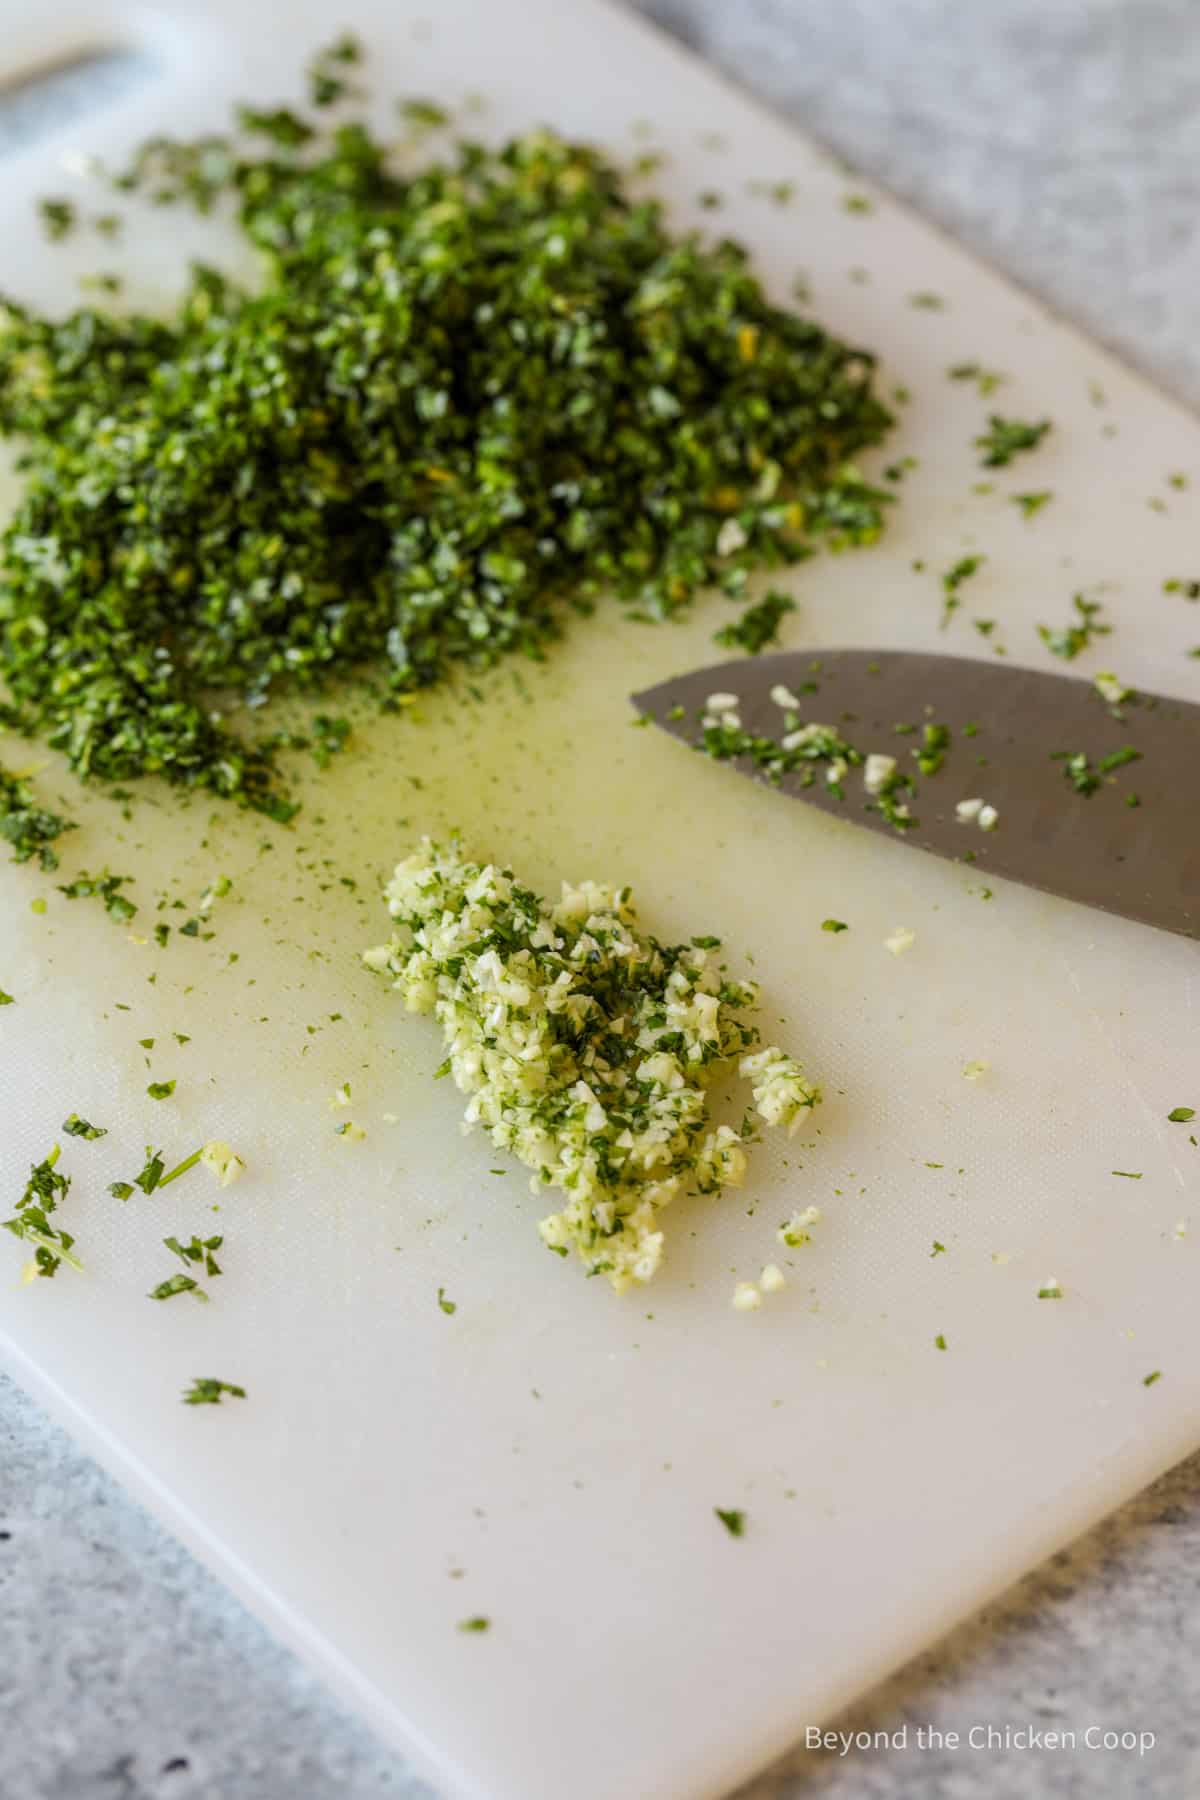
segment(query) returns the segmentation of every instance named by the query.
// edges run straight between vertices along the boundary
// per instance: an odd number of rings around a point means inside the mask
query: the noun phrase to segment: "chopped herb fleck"
[[[220,1404],[225,1395],[246,1398],[246,1390],[239,1385],[214,1378],[196,1378],[189,1389],[185,1390],[182,1396],[183,1402],[189,1405]]]
[[[440,1309],[444,1314],[453,1315],[457,1309],[457,1303],[445,1298],[445,1290],[442,1286],[437,1289],[437,1302]]]
[[[176,1080],[150,1082],[146,1090],[149,1097],[155,1100],[160,1100],[170,1097],[175,1092]]]
[[[760,602],[747,608],[735,623],[724,627],[714,635],[714,642],[728,648],[739,648],[754,656],[777,641],[780,624],[785,616],[796,609],[796,602],[789,596],[776,590],[770,590]]]
[[[1041,625],[1037,626],[1038,635],[1052,654],[1071,661],[1098,637],[1111,635],[1112,626],[1100,621],[1101,603],[1088,600],[1082,593],[1076,593],[1071,600],[1077,617],[1064,628],[1054,629]]]
[[[1155,1370],[1143,1377],[1143,1386],[1150,1387],[1159,1381],[1162,1377],[1162,1370]]]
[[[961,604],[959,590],[964,582],[976,573],[986,559],[982,554],[964,556],[940,577],[944,596],[941,626],[944,630],[949,624],[953,614]]]
[[[43,1160],[33,1165],[13,1217],[0,1222],[14,1236],[34,1247],[34,1259],[26,1272],[33,1277],[53,1278],[64,1261],[79,1272],[83,1266],[73,1251],[74,1237],[51,1222],[51,1216],[68,1193],[72,1178],[60,1172],[56,1166],[61,1152],[57,1143]]]
[[[1166,1116],[1170,1122],[1188,1122],[1195,1118],[1197,1109],[1187,1106],[1179,1106],[1172,1109]]]
[[[944,1334],[938,1333],[934,1340],[936,1348],[944,1352],[947,1348],[947,1341]]]
[[[968,381],[975,383],[981,396],[989,397],[1005,379],[1004,374],[986,369],[976,362],[972,361],[952,366],[947,372],[950,379],[963,382]]]
[[[1009,497],[1013,503],[1020,507],[1023,517],[1027,519],[1033,516],[1053,498],[1053,492],[1049,490],[1043,490],[1024,493],[1014,494]]]
[[[63,1122],[61,1129],[65,1134],[91,1141],[97,1140],[107,1134],[107,1128],[95,1126],[82,1118],[73,1111]]]
[[[833,918],[825,918],[821,924],[821,930],[830,933],[840,933],[849,929],[846,922]]]
[[[477,1634],[489,1632],[492,1622],[489,1617],[482,1615],[475,1615],[459,1622],[458,1630],[465,1633]]]
[[[1033,424],[1007,419],[993,413],[989,418],[987,431],[974,440],[975,446],[984,452],[980,462],[983,467],[999,467],[1008,465],[1016,455],[1036,448],[1051,428],[1051,421],[1045,420]]]
[[[714,1507],[714,1514],[732,1537],[739,1538],[744,1537],[746,1520],[745,1513],[738,1509],[725,1509]]]
[[[74,827],[73,822],[62,816],[40,808],[35,803],[32,789],[27,779],[14,775],[0,765],[0,838],[10,844],[14,861],[22,863],[36,857],[42,870],[53,871],[58,865],[58,855],[51,846],[57,838]]]

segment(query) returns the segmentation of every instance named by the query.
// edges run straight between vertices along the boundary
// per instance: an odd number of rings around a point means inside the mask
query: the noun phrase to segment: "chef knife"
[[[864,784],[864,766],[853,766],[831,786],[828,761],[773,775],[749,748],[728,758],[732,768],[900,844],[909,844],[1057,895],[1186,936],[1200,937],[1200,705],[1109,687],[1107,697],[1086,681],[987,661],[911,652],[836,649],[772,654],[698,669],[632,696],[638,711],[688,746],[719,746],[723,734],[704,727],[705,718],[737,719],[736,731],[780,741],[797,723],[830,725],[865,758],[871,754],[895,757],[899,777],[911,771],[914,791],[894,787],[893,800],[909,808],[910,822],[899,829]],[[927,725],[947,727],[949,737],[935,774],[917,770]],[[981,829],[979,808],[958,803],[980,801],[994,810],[995,829]],[[779,704],[785,689],[800,705]]]

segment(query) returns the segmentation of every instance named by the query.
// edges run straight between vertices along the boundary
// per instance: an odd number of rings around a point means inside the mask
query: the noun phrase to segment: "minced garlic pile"
[[[794,1060],[776,1047],[761,1047],[758,1032],[743,1016],[758,1001],[755,984],[730,980],[716,958],[713,938],[667,947],[638,931],[629,891],[591,882],[566,886],[553,909],[496,865],[480,865],[424,839],[418,851],[398,865],[385,893],[398,934],[363,957],[368,966],[392,975],[410,1010],[436,1014],[449,1052],[445,1068],[468,1099],[467,1127],[481,1121],[496,1145],[511,1151],[535,1173],[532,1186],[561,1190],[565,1203],[538,1227],[547,1246],[565,1257],[573,1246],[591,1274],[606,1274],[617,1291],[652,1278],[663,1255],[658,1210],[689,1188],[705,1193],[742,1183],[752,1125],[712,1127],[705,1089],[736,1060],[763,1122],[793,1129],[820,1097]]]

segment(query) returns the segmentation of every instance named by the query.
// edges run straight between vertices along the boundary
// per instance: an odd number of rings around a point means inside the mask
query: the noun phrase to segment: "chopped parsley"
[[[52,871],[58,867],[58,856],[52,845],[64,833],[74,828],[73,821],[37,806],[29,781],[0,766],[0,837],[12,847],[12,860],[22,864],[35,857],[43,870]]]
[[[950,367],[946,372],[951,380],[962,382],[973,381],[982,397],[989,397],[1005,379],[1003,374],[982,367],[978,362],[971,361]]]
[[[0,433],[20,439],[24,493],[0,543],[0,676],[33,730],[62,749],[78,775],[121,782],[146,773],[241,800],[282,821],[294,814],[270,735],[239,734],[211,705],[214,691],[257,707],[283,693],[313,694],[338,674],[373,679],[390,703],[464,665],[492,665],[507,651],[537,656],[574,613],[604,602],[662,621],[711,584],[738,596],[751,572],[879,536],[887,503],[853,465],[892,423],[875,390],[873,357],[769,298],[738,244],[673,235],[660,204],[637,196],[601,152],[539,128],[504,144],[448,143],[433,161],[397,169],[391,140],[360,123],[248,108],[235,121],[257,144],[211,133],[187,143],[158,137],[142,147],[116,184],[206,211],[227,196],[261,273],[251,292],[211,266],[196,265],[170,317],[110,312],[98,299],[62,321],[10,301],[0,346]],[[351,39],[310,64],[310,100],[320,109],[353,96]],[[408,127],[423,134],[445,117],[430,100],[405,103]],[[746,540],[731,557],[717,551],[722,526],[735,518]],[[342,721],[317,726],[319,755],[342,748]],[[770,614],[753,609],[741,630],[769,642]]]
[[[19,1239],[33,1246],[35,1254],[28,1271],[35,1277],[53,1278],[64,1261],[79,1272],[83,1266],[73,1251],[74,1237],[52,1222],[51,1217],[68,1193],[72,1178],[57,1169],[61,1146],[55,1144],[43,1161],[33,1165],[13,1217],[0,1222],[3,1227]]]
[[[952,616],[961,604],[959,590],[964,582],[976,573],[986,559],[982,554],[964,556],[940,577],[944,596],[941,628],[945,629],[949,624]]]
[[[0,1006],[5,1006],[15,1004],[14,997],[0,988]]]
[[[1188,1122],[1196,1117],[1196,1109],[1188,1106],[1179,1106],[1172,1109],[1166,1116],[1169,1122]]]
[[[1143,1172],[1135,1172],[1115,1169],[1110,1172],[1115,1176],[1135,1180],[1141,1180],[1143,1177]]]
[[[1143,1377],[1143,1386],[1150,1387],[1159,1381],[1162,1377],[1162,1370],[1155,1370]]]
[[[200,1287],[195,1278],[187,1274],[175,1274],[160,1282],[147,1296],[157,1301],[163,1301],[183,1293],[192,1293],[196,1299],[206,1302],[209,1298],[204,1289]]]
[[[849,929],[848,925],[843,921],[833,918],[827,918],[821,922],[821,931],[837,934]]]
[[[757,654],[777,641],[781,620],[796,608],[796,603],[791,597],[777,590],[769,590],[762,601],[747,608],[735,623],[724,627],[714,635],[714,642],[729,648],[741,649],[751,656]]]
[[[472,1634],[480,1634],[488,1632],[491,1628],[492,1620],[484,1615],[475,1615],[460,1621],[457,1628],[462,1632]]]
[[[60,885],[59,890],[69,899],[95,897],[101,899],[108,916],[123,924],[133,918],[137,911],[137,906],[119,891],[131,878],[127,876],[110,874],[106,869],[98,877],[83,873],[65,885]]]
[[[1034,424],[1004,418],[993,413],[989,418],[987,431],[974,439],[975,447],[984,452],[981,458],[981,466],[990,468],[1008,465],[1017,454],[1035,449],[1051,429],[1051,421],[1043,420]]]
[[[1162,590],[1166,593],[1180,593],[1187,599],[1191,601],[1200,600],[1200,579],[1191,579],[1171,578],[1164,581]]]
[[[171,1097],[175,1093],[176,1079],[165,1081],[157,1081],[149,1083],[146,1090],[149,1097],[157,1101]]]
[[[1099,790],[1104,783],[1104,777],[1129,764],[1141,760],[1141,753],[1132,746],[1125,745],[1105,755],[1094,765],[1086,752],[1052,752],[1052,760],[1062,760],[1064,775],[1076,792],[1088,797]]]
[[[77,220],[76,208],[70,200],[47,197],[38,202],[38,210],[46,235],[52,241],[59,241],[69,235],[74,228]]]
[[[738,1509],[725,1509],[714,1507],[714,1514],[724,1527],[731,1537],[740,1538],[745,1535],[746,1518],[745,1513]]]
[[[233,1397],[246,1398],[246,1391],[242,1386],[214,1378],[196,1378],[191,1385],[182,1395],[183,1403],[189,1405],[220,1404],[226,1395]]]
[[[1010,495],[1011,502],[1021,508],[1022,516],[1027,519],[1033,516],[1054,498],[1051,490],[1043,490]]]
[[[444,1286],[437,1289],[437,1303],[443,1314],[452,1315],[457,1311],[457,1303],[446,1298]]]
[[[944,1244],[935,1239],[929,1256],[934,1257],[940,1254],[946,1254],[946,1248]]]
[[[935,1347],[942,1351],[948,1350],[947,1341],[944,1334],[940,1333],[934,1338]]]
[[[1101,603],[1088,600],[1082,593],[1072,596],[1072,604],[1076,617],[1063,628],[1053,629],[1040,624],[1037,628],[1038,635],[1053,655],[1069,660],[1073,659],[1097,638],[1111,634],[1112,626],[1100,620]]]
[[[76,1112],[71,1112],[63,1122],[61,1128],[64,1134],[92,1141],[107,1135],[107,1128],[97,1126],[80,1117]]]

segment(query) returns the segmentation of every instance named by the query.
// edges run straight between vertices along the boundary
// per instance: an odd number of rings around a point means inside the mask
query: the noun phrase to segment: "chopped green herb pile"
[[[397,931],[389,943],[364,954],[368,966],[389,974],[411,1011],[435,1013],[449,1053],[443,1068],[468,1097],[467,1123],[482,1123],[496,1147],[512,1150],[534,1173],[534,1187],[560,1190],[564,1204],[538,1227],[545,1245],[564,1257],[575,1249],[591,1275],[605,1274],[618,1291],[653,1278],[662,1256],[661,1208],[690,1189],[710,1194],[743,1181],[754,1124],[712,1126],[705,1089],[733,1065],[749,1084],[758,1119],[795,1130],[820,1097],[794,1060],[777,1047],[764,1047],[747,1015],[758,999],[754,985],[731,979],[715,951],[692,944],[666,946],[639,931],[628,891],[589,881],[569,888],[552,908],[500,866],[477,864],[427,841],[396,869],[386,893]]]
[[[183,1394],[183,1402],[189,1405],[220,1404],[225,1394],[234,1397],[246,1397],[246,1390],[241,1386],[214,1378],[197,1378]]]
[[[50,1215],[56,1211],[60,1201],[66,1198],[72,1178],[60,1172],[56,1167],[61,1151],[57,1143],[41,1162],[33,1166],[13,1217],[0,1222],[6,1230],[34,1247],[35,1256],[27,1271],[34,1276],[53,1278],[63,1261],[79,1271],[83,1265],[73,1253],[74,1237],[51,1222]]]
[[[357,122],[321,130],[289,112],[241,110],[238,136],[147,143],[118,184],[206,209],[228,202],[262,262],[261,286],[245,293],[211,267],[196,266],[172,318],[115,316],[93,307],[51,321],[10,300],[0,308],[0,431],[23,440],[26,485],[0,561],[0,673],[31,723],[81,774],[121,780],[151,771],[291,816],[273,770],[273,746],[238,737],[214,717],[214,700],[261,701],[370,664],[396,693],[437,680],[455,663],[490,664],[508,649],[537,655],[569,613],[612,593],[641,616],[667,618],[710,582],[739,595],[750,572],[878,536],[885,500],[853,468],[854,454],[882,438],[891,419],[872,389],[873,359],[767,299],[739,246],[671,236],[656,202],[628,197],[619,172],[595,150],[540,130],[496,149],[461,142],[441,162],[412,167]],[[344,84],[344,64],[317,60],[313,99],[325,103]],[[341,733],[320,729],[321,750],[339,748]],[[717,540],[733,524],[738,547],[726,553]]]
[[[58,867],[58,857],[51,844],[63,833],[74,828],[72,821],[36,806],[30,782],[0,766],[0,838],[12,845],[13,861],[25,862],[36,856],[42,869],[50,872]],[[3,615],[3,589],[0,585],[0,619]]]
[[[1036,448],[1051,428],[1051,421],[1045,420],[1033,424],[1007,419],[993,413],[989,418],[987,432],[974,439],[975,446],[984,452],[981,458],[981,466],[990,468],[1008,465],[1017,454]]]

